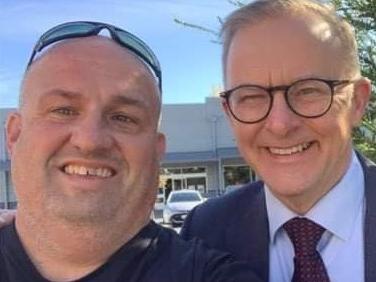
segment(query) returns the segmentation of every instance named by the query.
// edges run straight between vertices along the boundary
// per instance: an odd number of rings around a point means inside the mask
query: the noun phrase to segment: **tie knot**
[[[296,217],[286,222],[283,226],[287,233],[290,239],[293,244],[295,252],[295,256],[298,257],[311,256],[316,254],[316,246],[322,235],[325,230],[323,227],[310,220],[306,218]]]

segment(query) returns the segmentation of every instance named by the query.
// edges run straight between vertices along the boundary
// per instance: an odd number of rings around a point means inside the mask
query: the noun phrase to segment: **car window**
[[[171,198],[170,198],[169,202],[184,202],[197,201],[201,201],[201,200],[200,196],[196,193],[174,193],[176,194],[171,194]]]

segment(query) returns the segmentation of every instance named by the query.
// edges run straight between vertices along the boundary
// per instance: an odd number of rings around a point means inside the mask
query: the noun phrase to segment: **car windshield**
[[[176,193],[171,195],[170,202],[184,202],[199,201],[201,200],[198,194],[196,193]]]

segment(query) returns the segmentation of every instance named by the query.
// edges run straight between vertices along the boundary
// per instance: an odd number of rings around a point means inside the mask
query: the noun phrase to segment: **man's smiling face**
[[[272,193],[293,210],[304,213],[327,192],[341,178],[347,167],[351,153],[351,130],[360,121],[367,99],[367,86],[365,81],[355,83],[336,87],[333,103],[330,110],[324,116],[317,118],[303,118],[292,112],[287,105],[282,91],[275,91],[273,105],[271,111],[266,119],[254,124],[244,124],[234,119],[224,103],[224,108],[228,115],[242,155],[271,189]],[[319,78],[333,80],[352,79],[343,70],[339,48],[331,38],[330,30],[325,30],[326,24],[312,16],[294,18],[280,17],[265,20],[251,26],[245,26],[238,30],[231,43],[228,54],[225,78],[226,89],[230,89],[242,84],[254,84],[266,87],[281,85],[288,85],[300,79],[311,78]],[[327,35],[323,38],[323,28]]]
[[[154,200],[157,183],[159,161],[164,151],[164,136],[157,131],[159,108],[158,88],[150,72],[134,55],[111,40],[98,37],[81,39],[72,39],[55,46],[31,66],[23,85],[23,100],[19,114],[12,115],[9,119],[7,128],[8,146],[11,154],[13,179],[19,201],[20,207],[34,213],[44,213],[46,217],[52,216],[70,221],[97,223],[107,221],[119,216],[130,222],[147,219]]]

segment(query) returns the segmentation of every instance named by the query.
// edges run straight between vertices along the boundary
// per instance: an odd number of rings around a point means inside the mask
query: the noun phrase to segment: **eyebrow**
[[[135,98],[127,96],[122,95],[120,94],[121,95],[116,95],[116,96],[111,98],[110,103],[116,105],[123,106],[121,105],[126,105],[135,106],[139,108],[148,108],[148,105],[142,100]]]
[[[71,100],[78,100],[80,99],[82,95],[80,93],[68,90],[57,89],[53,89],[44,93],[42,96],[43,99],[49,99],[53,97],[59,97]]]
[[[72,100],[78,100],[85,97],[79,92],[78,92],[67,90],[55,89],[50,90],[44,93],[43,98],[47,98],[56,96]],[[146,103],[139,99],[127,96],[122,95],[122,93],[110,98],[110,103],[120,105],[133,105],[139,107],[147,107]]]

